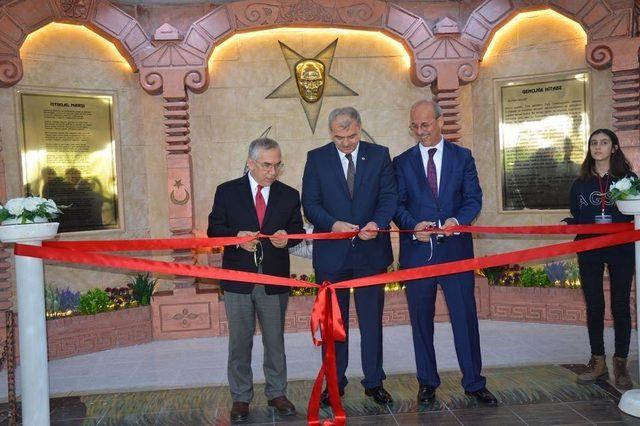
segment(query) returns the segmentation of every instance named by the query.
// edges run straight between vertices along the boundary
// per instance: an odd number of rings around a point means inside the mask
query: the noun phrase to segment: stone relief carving
[[[60,0],[60,4],[62,12],[65,16],[75,19],[80,19],[84,20],[87,18],[88,8],[87,1],[83,0]],[[92,0],[88,0],[89,4]]]

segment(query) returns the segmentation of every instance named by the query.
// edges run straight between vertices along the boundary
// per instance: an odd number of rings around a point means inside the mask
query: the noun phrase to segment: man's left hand
[[[454,234],[454,232],[452,231],[445,231],[449,228],[459,225],[458,221],[454,218],[448,218],[442,226],[441,228],[444,232],[445,237],[446,236],[450,236]]]
[[[285,248],[288,242],[287,232],[284,230],[278,230],[270,237],[269,238],[273,246],[277,248]]]
[[[378,233],[378,227],[376,223],[372,221],[368,223],[359,231],[358,237],[362,240],[370,240],[376,238]]]

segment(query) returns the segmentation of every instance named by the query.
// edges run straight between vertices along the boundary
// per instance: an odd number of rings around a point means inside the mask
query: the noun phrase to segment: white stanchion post
[[[640,417],[640,389],[634,389],[624,392],[619,403],[619,409],[628,414],[636,417]],[[624,214],[630,215],[634,215],[634,227],[636,230],[640,229],[640,199],[636,200],[620,200],[616,201],[618,209]],[[636,297],[636,330],[640,322],[640,287],[637,282],[640,278],[640,241],[635,241],[635,275]],[[638,338],[638,354],[639,358],[638,362],[640,370],[640,338]]]
[[[19,343],[22,408],[22,421],[25,426],[48,426],[50,422],[48,365],[47,352],[47,342],[44,293],[44,268],[42,259],[20,256],[15,256],[15,262],[17,297],[19,337]],[[0,240],[4,243],[18,243],[40,246],[42,241],[53,238],[57,234],[58,223],[39,223],[18,225],[0,226]]]

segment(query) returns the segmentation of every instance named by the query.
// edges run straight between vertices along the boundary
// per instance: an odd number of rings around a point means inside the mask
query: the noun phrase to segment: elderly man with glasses
[[[297,245],[301,240],[289,240],[287,235],[305,233],[300,210],[300,199],[298,191],[277,180],[283,166],[280,147],[276,141],[265,137],[251,142],[248,153],[247,166],[248,171],[243,177],[223,183],[217,188],[206,234],[211,237],[256,236],[253,240],[234,246],[226,247],[223,254],[223,268],[286,277],[291,273],[288,248]],[[251,356],[256,315],[260,323],[264,353],[265,393],[269,403],[280,416],[296,415],[295,406],[286,398],[287,380],[286,358],[284,350],[284,323],[289,294],[289,287],[256,285],[252,283],[241,283],[222,280],[221,286],[225,293],[224,299],[229,331],[228,380],[233,402],[230,417],[231,423],[242,423],[248,421],[250,403],[253,397],[253,379],[251,365]],[[273,235],[268,238],[258,239],[258,233]]]

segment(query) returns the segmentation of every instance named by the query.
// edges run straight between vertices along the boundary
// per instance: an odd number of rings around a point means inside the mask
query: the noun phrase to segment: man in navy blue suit
[[[412,106],[410,128],[418,143],[394,159],[394,168],[397,182],[399,199],[395,222],[401,229],[414,229],[414,234],[400,234],[400,264],[403,269],[473,258],[473,242],[470,234],[452,234],[448,229],[457,224],[469,225],[481,211],[482,195],[474,160],[469,150],[444,140],[440,131],[445,121],[439,105],[432,101],[422,100]],[[411,320],[419,388],[418,401],[422,403],[433,401],[440,380],[437,370],[433,340],[436,291],[436,283],[441,285],[448,307],[458,361],[463,374],[462,385],[466,394],[474,397],[481,403],[488,405],[497,405],[497,400],[486,387],[486,380],[481,374],[481,357],[477,315],[474,293],[474,280],[473,271],[407,282],[406,293]]]
[[[303,176],[302,202],[306,217],[314,226],[314,232],[342,232],[359,231],[357,237],[351,240],[315,240],[313,252],[313,264],[318,282],[337,282],[384,272],[393,260],[389,233],[378,233],[378,229],[387,229],[397,207],[397,193],[389,151],[384,147],[361,141],[361,121],[359,113],[352,107],[335,109],[329,116],[329,128],[332,142],[309,152]],[[366,394],[380,404],[392,403],[392,398],[384,388],[382,382],[386,377],[383,368],[382,327],[382,315],[384,303],[384,285],[355,289],[354,295],[361,336],[361,357],[364,376],[362,383]],[[336,342],[337,370],[341,397],[347,384],[348,340],[344,342]],[[346,289],[336,291],[344,324],[348,334],[350,292]],[[326,389],[322,396],[323,403],[328,405],[328,395]]]

